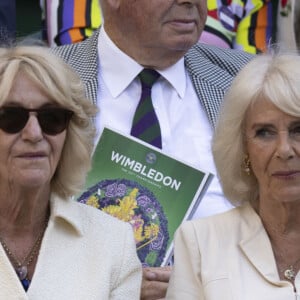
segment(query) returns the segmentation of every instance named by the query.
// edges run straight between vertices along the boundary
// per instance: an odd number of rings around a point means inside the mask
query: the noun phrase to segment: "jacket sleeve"
[[[133,236],[133,232],[131,226],[127,224],[125,232],[119,233],[120,239],[123,239],[123,243],[120,247],[119,252],[120,256],[117,260],[121,261],[121,265],[118,265],[118,269],[115,269],[115,275],[113,279],[112,285],[112,289],[111,294],[109,299],[112,300],[128,299],[133,300],[140,300],[140,294],[142,275],[142,266],[139,260],[137,255],[136,248]]]
[[[184,299],[195,300],[203,300],[204,298],[201,277],[201,255],[199,251],[197,239],[192,224],[188,221],[180,226],[175,234],[174,249],[174,265],[171,276],[166,299],[173,300],[180,300]]]

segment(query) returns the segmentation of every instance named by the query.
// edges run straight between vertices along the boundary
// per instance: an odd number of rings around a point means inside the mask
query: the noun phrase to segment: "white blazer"
[[[53,195],[51,202],[51,213],[49,223],[42,242],[35,270],[30,287],[26,293],[5,253],[4,249],[0,245],[0,299],[11,300],[98,300],[112,299],[117,300],[123,299],[138,300],[140,296],[140,290],[142,269],[136,253],[135,243],[130,225],[120,221],[92,207],[69,200],[65,200]]]
[[[206,218],[185,222],[176,232],[174,257],[175,263],[172,273],[166,299],[191,300],[264,300],[292,300],[297,299],[292,284],[287,281],[280,281],[273,253],[269,239],[260,219],[249,204],[243,206],[221,214]],[[295,283],[300,298],[300,274],[298,272]]]

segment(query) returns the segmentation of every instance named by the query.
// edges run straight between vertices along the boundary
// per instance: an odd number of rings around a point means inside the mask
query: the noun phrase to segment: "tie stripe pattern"
[[[142,87],[142,94],[133,119],[132,127],[131,131],[131,135],[136,137],[150,144],[159,148],[162,148],[161,133],[159,122],[153,106],[151,95],[151,91],[152,87],[155,82],[159,77],[159,73],[152,69],[144,69],[138,76],[140,79]]]

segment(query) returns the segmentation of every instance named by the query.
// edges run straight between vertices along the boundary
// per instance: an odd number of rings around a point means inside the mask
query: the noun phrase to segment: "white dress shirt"
[[[183,58],[174,65],[159,72],[161,76],[152,88],[152,100],[160,125],[162,137],[162,151],[167,154],[179,159],[198,168],[207,170],[214,174],[216,173],[211,151],[211,142],[213,131],[205,112],[198,99],[191,81],[184,65]],[[96,119],[98,134],[98,140],[105,126],[109,126],[126,134],[130,134],[133,117],[141,95],[141,85],[137,77],[143,67],[119,49],[110,39],[102,26],[100,33],[98,46],[99,58],[99,86],[97,103],[100,110]],[[223,212],[233,207],[223,196],[218,179],[214,177],[193,218],[198,218]]]

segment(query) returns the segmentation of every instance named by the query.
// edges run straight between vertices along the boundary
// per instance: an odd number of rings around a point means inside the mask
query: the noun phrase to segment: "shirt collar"
[[[115,98],[121,94],[137,76],[142,71],[143,67],[117,47],[109,37],[105,31],[104,26],[101,26],[98,41],[98,46],[100,66],[100,74],[111,94]],[[182,58],[175,64],[163,70],[157,70],[172,86],[177,92],[180,98],[184,97],[186,89],[186,75],[184,63],[184,59]]]
[[[50,200],[51,215],[50,218],[55,222],[59,219],[60,219],[69,224],[74,230],[77,234],[82,235],[84,234],[84,227],[82,211],[81,207],[76,202],[73,198],[62,199],[62,198],[55,194],[52,194]]]
[[[164,70],[160,70],[159,72],[172,86],[176,91],[181,99],[185,97],[184,96],[186,91],[187,80],[186,79],[187,74],[185,70],[184,62],[184,58],[181,58],[178,62]]]

